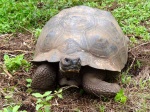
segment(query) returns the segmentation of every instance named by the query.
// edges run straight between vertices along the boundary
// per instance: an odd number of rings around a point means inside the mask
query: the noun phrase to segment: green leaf
[[[6,107],[5,109],[4,107],[3,112],[9,112],[9,111]]]
[[[21,107],[19,105],[15,105],[17,106],[13,107],[13,111],[11,112],[18,112],[18,109]]]
[[[44,105],[44,112],[50,112],[50,105],[46,105],[45,107]]]
[[[141,66],[141,64],[139,60],[137,60],[137,62],[136,62],[139,69]]]
[[[62,99],[63,98],[62,94],[57,94],[58,97]]]
[[[9,95],[5,96],[5,99],[9,99],[12,98],[12,95]]]
[[[124,95],[124,92],[122,88],[119,93],[120,95]]]
[[[19,65],[20,67],[21,65],[21,61],[19,60],[15,60],[14,63]]]
[[[48,91],[44,93],[43,96],[44,97],[49,95],[53,92],[52,91]]]
[[[123,96],[120,101],[122,103],[126,103],[127,99],[127,97],[125,96]]]
[[[32,79],[26,79],[27,82],[31,83],[32,81]]]
[[[43,95],[39,93],[32,93],[32,95],[38,98],[38,97],[41,98],[43,97]]]
[[[38,38],[42,30],[42,29],[37,28],[34,33],[34,35],[37,39]]]
[[[44,104],[37,104],[36,107],[37,112],[43,105]]]
[[[116,95],[114,99],[115,99],[116,102],[120,102],[125,104],[127,100],[127,98],[124,94],[124,92],[122,88]]]
[[[62,91],[64,90],[60,89],[59,88],[58,93],[62,93]]]
[[[47,96],[46,98],[46,102],[47,101],[51,100],[54,96]]]
[[[10,59],[8,55],[6,53],[4,56],[4,60],[6,61]]]
[[[27,87],[31,87],[31,84],[27,84]]]
[[[23,66],[30,67],[30,63],[26,60],[24,58],[21,62]]]
[[[42,99],[37,99],[36,103],[38,103],[42,102]]]
[[[16,58],[18,60],[23,60],[24,56],[24,54],[19,54],[21,55],[17,55]]]

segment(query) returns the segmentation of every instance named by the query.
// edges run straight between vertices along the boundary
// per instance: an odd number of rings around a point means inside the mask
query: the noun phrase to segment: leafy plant
[[[28,82],[27,87],[31,87],[32,79],[26,79],[27,84]]]
[[[135,37],[131,37],[130,40],[132,43],[137,43],[137,39]]]
[[[51,105],[49,103],[50,99],[51,100],[56,96],[60,98],[64,98],[62,96],[62,89],[61,89],[57,91],[54,91],[54,94],[52,94],[52,91],[48,91],[43,94],[37,93],[33,93],[32,95],[37,98],[36,105],[36,109],[37,111],[42,110],[45,112],[49,112],[50,110]]]
[[[141,79],[140,78],[139,82],[138,82],[141,89],[146,88],[146,86],[148,82],[147,80]]]
[[[118,102],[125,104],[127,100],[127,96],[124,95],[124,92],[122,88],[116,95],[114,99],[117,103]]]
[[[76,108],[75,107],[74,112],[81,112],[80,109]]]
[[[127,84],[130,83],[131,79],[131,76],[127,75],[124,71],[121,75],[121,80],[123,84]]]
[[[18,55],[15,57],[10,58],[9,55],[5,54],[4,57],[4,65],[5,65],[7,70],[11,72],[15,72],[17,70],[21,68],[23,68],[27,71],[28,71],[30,67],[30,63],[28,62],[26,62],[28,61],[24,59],[24,55],[23,54],[19,55]]]
[[[37,28],[34,33],[34,35],[36,38],[36,40],[39,36],[42,30],[42,29]]]
[[[136,62],[136,63],[135,67],[136,65],[139,69],[141,67],[141,63],[138,59]]]
[[[105,106],[104,105],[100,105],[99,108],[99,112],[105,112]]]
[[[0,111],[1,112],[19,112],[17,111],[22,112],[28,112],[24,110],[23,111],[19,111],[20,105],[14,105],[16,106],[11,106],[4,108],[3,107],[3,111]]]

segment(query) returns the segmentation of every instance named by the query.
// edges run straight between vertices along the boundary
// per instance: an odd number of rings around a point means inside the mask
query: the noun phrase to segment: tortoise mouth
[[[59,64],[59,68],[61,72],[74,72],[79,73],[79,72],[81,68],[81,62],[80,58],[72,58],[74,59],[70,58],[65,58],[61,59]]]
[[[63,72],[72,72],[79,73],[80,71],[81,66],[76,66],[64,67],[60,66],[60,71]]]

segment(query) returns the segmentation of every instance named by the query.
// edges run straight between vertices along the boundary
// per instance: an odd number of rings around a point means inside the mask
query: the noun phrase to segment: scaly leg
[[[37,89],[42,90],[50,89],[50,90],[54,88],[55,87],[56,79],[56,73],[53,67],[47,63],[45,65],[45,63],[41,65],[37,68],[37,69],[35,73],[32,78],[32,83],[31,85],[33,89]]]
[[[83,75],[83,89],[87,92],[91,94],[93,94],[99,97],[102,96],[115,96],[118,91],[119,93],[120,87],[119,85],[115,83],[111,83],[104,81],[104,79],[106,75],[106,71],[102,70],[99,70],[91,68],[91,69],[86,71]]]

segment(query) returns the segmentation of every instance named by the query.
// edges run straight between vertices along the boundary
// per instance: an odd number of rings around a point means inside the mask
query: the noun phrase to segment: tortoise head
[[[60,59],[59,68],[60,71],[63,72],[74,72],[79,73],[81,66],[81,61],[79,57],[64,57]]]

